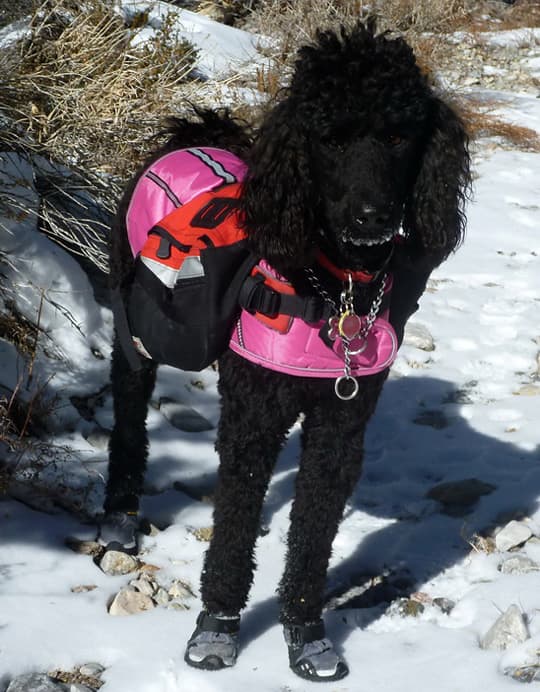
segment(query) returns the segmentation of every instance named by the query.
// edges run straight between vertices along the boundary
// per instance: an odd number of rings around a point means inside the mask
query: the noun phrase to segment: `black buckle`
[[[252,314],[258,312],[271,317],[276,316],[279,312],[281,300],[280,294],[265,285],[264,282],[265,278],[261,273],[254,276],[248,277],[244,283],[240,296],[240,303],[242,307]]]

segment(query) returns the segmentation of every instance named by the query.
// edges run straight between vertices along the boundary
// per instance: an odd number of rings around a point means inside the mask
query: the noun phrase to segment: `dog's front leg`
[[[268,387],[267,378],[276,375],[241,360],[233,355],[230,359],[237,364],[229,382],[228,363],[220,362],[220,389],[222,409],[216,446],[220,459],[218,482],[214,499],[214,519],[213,536],[206,556],[201,579],[201,595],[206,610],[211,613],[238,614],[245,606],[253,577],[255,544],[259,531],[262,505],[272,472],[288,431],[295,421],[297,414],[296,409],[278,400],[274,389]],[[264,381],[258,381],[259,374]]]
[[[285,570],[280,584],[281,616],[291,669],[302,677],[312,680],[338,680],[348,673],[347,665],[334,649],[330,640],[326,637],[324,624],[321,618],[328,565],[332,546],[346,503],[361,473],[363,457],[363,444],[366,425],[373,412],[387,372],[362,379],[357,397],[350,401],[342,401],[333,394],[333,383],[329,382],[327,394],[306,410],[306,417],[303,425],[302,456],[296,483],[296,490],[290,516],[290,524]]]
[[[354,400],[342,401],[333,394],[333,383],[328,383],[328,395],[321,398],[315,406],[307,410],[303,428],[301,464],[297,478],[295,496],[291,511],[286,565],[280,586],[282,606],[282,621],[286,623],[305,623],[317,621],[321,616],[328,563],[334,538],[341,520],[346,501],[352,492],[361,472],[363,456],[363,444],[365,428],[374,411],[387,371],[360,380],[360,392]]]

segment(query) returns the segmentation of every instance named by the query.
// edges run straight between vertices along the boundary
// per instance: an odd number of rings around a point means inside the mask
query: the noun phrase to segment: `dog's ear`
[[[314,250],[315,226],[315,201],[307,138],[299,123],[293,100],[289,98],[276,105],[263,122],[248,160],[249,173],[244,183],[242,199],[243,220],[253,251],[269,260],[290,260],[290,266],[301,266],[311,261]]]
[[[468,149],[468,136],[461,120],[452,108],[439,99],[434,99],[433,106],[432,126],[424,150],[419,170],[412,194],[405,207],[404,229],[408,238],[409,250],[426,264],[434,267],[441,263],[462,241],[465,229],[464,206],[469,196],[470,186],[470,163]]]

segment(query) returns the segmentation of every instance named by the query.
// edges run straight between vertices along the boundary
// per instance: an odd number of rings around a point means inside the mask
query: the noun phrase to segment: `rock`
[[[540,680],[540,665],[526,665],[518,667],[508,668],[504,670],[504,674],[511,677],[518,682],[529,683]]]
[[[522,555],[515,555],[504,560],[499,567],[499,570],[504,574],[523,574],[539,570],[540,566],[529,557]]]
[[[512,393],[517,396],[540,396],[540,386],[533,384],[526,384],[522,386],[517,390]]]
[[[390,605],[386,612],[389,615],[398,615],[402,617],[417,617],[424,612],[425,606],[418,601],[408,598],[399,598]]]
[[[517,605],[513,604],[499,617],[483,638],[480,643],[481,648],[493,650],[503,650],[509,647],[527,640],[530,637],[524,615]]]
[[[450,420],[442,410],[432,409],[434,410],[426,410],[421,412],[413,419],[413,423],[420,425],[431,427],[438,430],[444,429],[450,425]]]
[[[76,585],[78,586],[71,587],[71,592],[74,593],[86,593],[95,590],[97,587],[97,585]]]
[[[180,580],[174,580],[169,588],[168,593],[171,598],[182,599],[194,597],[194,594],[192,590],[189,585],[185,583]]]
[[[190,610],[190,606],[180,601],[173,601],[169,603],[168,608],[170,609],[186,611],[186,610]]]
[[[154,600],[157,605],[168,605],[170,598],[168,593],[166,589],[159,587],[155,593],[153,597]]]
[[[514,520],[510,522],[495,535],[495,543],[498,550],[502,552],[507,551],[524,543],[532,536],[532,531],[526,524]]]
[[[151,578],[149,574],[143,573],[137,579],[130,582],[130,586],[134,587],[137,591],[151,597],[153,597],[158,588],[157,583]]]
[[[426,327],[420,324],[416,324],[408,323],[405,328],[403,343],[421,350],[429,352],[435,350],[435,346],[433,337]]]
[[[433,599],[433,605],[437,606],[443,613],[447,615],[450,614],[455,607],[455,602],[449,599],[442,597],[438,597]]]
[[[110,435],[110,431],[100,427],[95,427],[88,432],[85,436],[86,441],[94,448],[100,451],[107,451],[109,443]]]
[[[103,547],[97,541],[89,540],[84,540],[74,537],[66,537],[65,542],[66,546],[70,548],[74,552],[81,554],[90,555],[95,557],[100,555],[104,551]]]
[[[103,572],[111,576],[125,575],[136,570],[138,566],[138,562],[135,558],[120,551],[109,550],[105,552],[99,563],[99,565]]]
[[[187,432],[201,432],[214,429],[214,425],[192,408],[184,404],[168,399],[160,399],[159,410],[171,424],[178,429]]]
[[[439,484],[430,489],[427,494],[428,498],[438,501],[443,505],[443,512],[452,516],[459,516],[468,512],[481,496],[492,493],[497,487],[474,478],[458,480]]]
[[[30,673],[21,675],[12,680],[5,692],[65,692],[68,688],[61,683],[56,682],[46,674],[38,673]]]
[[[78,670],[80,674],[84,676],[97,678],[105,671],[105,667],[99,663],[95,662],[89,662],[80,666]]]
[[[142,612],[153,609],[155,604],[151,597],[135,590],[129,587],[119,591],[114,598],[109,607],[109,615],[120,616],[136,614]]]
[[[205,542],[210,542],[212,538],[213,534],[213,526],[208,527],[201,527],[193,530],[192,532],[195,537],[198,541]]]

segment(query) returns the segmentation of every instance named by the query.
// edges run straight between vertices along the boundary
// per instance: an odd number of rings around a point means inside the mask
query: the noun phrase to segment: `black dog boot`
[[[344,660],[335,652],[331,641],[325,637],[325,623],[321,620],[315,624],[299,625],[284,625],[284,636],[288,647],[290,667],[298,676],[311,681],[335,681],[343,678],[350,672]]]
[[[184,660],[191,666],[207,670],[217,670],[234,665],[238,654],[238,636],[240,621],[240,616],[212,615],[202,611],[197,618],[197,627],[189,639],[185,653]]]

